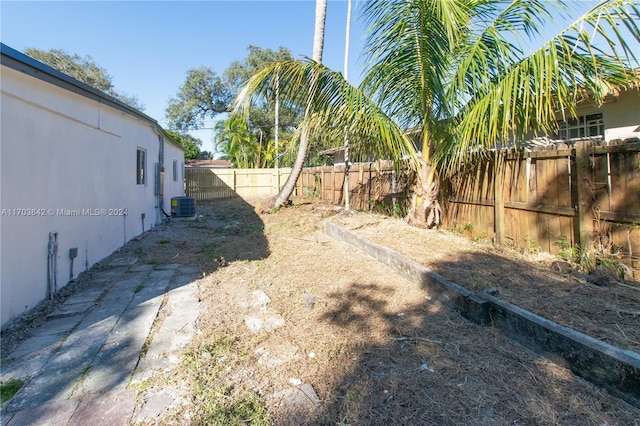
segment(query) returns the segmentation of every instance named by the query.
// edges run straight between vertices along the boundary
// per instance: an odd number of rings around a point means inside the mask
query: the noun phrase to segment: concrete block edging
[[[427,290],[432,298],[457,310],[463,317],[480,325],[491,325],[501,330],[506,336],[555,363],[568,367],[575,374],[601,387],[613,395],[635,406],[640,408],[640,354],[630,351],[624,350],[561,325],[497,298],[488,291],[474,293],[410,259],[394,251],[360,237],[349,231],[329,221],[325,221],[325,233],[334,239],[348,243],[387,265],[407,279]]]

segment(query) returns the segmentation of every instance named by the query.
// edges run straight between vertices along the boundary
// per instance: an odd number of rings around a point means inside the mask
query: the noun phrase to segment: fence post
[[[236,170],[234,169],[232,169],[232,188],[233,192],[237,193],[237,189],[236,174]]]
[[[273,195],[278,193],[274,191],[279,185],[279,171],[277,168],[273,169],[272,168],[271,180],[271,184],[270,195]]]
[[[334,164],[332,169],[331,178],[331,200],[332,204],[335,204],[335,173],[336,165]]]
[[[504,245],[505,238],[504,209],[504,154],[497,150],[496,149],[494,159],[494,222],[495,242],[499,245]]]
[[[365,201],[365,205],[368,207],[369,200],[373,199],[372,198],[372,189],[373,185],[372,180],[373,180],[372,175],[372,171],[373,163],[369,161],[368,166],[368,173],[369,171],[368,178],[368,186],[367,184],[368,189],[367,198]]]
[[[309,195],[307,191],[304,190],[309,186],[308,178],[308,174],[309,174],[308,168],[304,167],[302,170],[297,181],[296,182],[296,193],[299,195],[303,196],[307,196]]]
[[[591,220],[587,212],[590,205],[590,199],[591,197],[587,183],[589,168],[589,142],[585,141],[575,143],[575,179],[572,180],[572,197],[574,206],[576,210],[576,216],[574,219],[574,241],[578,243],[581,249],[585,249],[589,241],[591,224]]]
[[[187,196],[191,196],[191,191],[189,175],[188,169],[184,168],[184,181],[185,195]]]

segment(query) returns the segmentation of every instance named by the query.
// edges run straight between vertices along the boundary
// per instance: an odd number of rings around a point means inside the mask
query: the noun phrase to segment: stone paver
[[[85,288],[72,295],[22,342],[2,364],[1,380],[21,379],[25,383],[14,397],[3,406],[0,413],[3,426],[38,425],[125,425],[136,419],[146,418],[159,410],[155,405],[162,404],[166,395],[154,399],[154,406],[136,407],[135,390],[129,387],[132,377],[149,378],[158,366],[162,368],[173,364],[179,355],[178,349],[190,342],[199,311],[196,281],[203,276],[197,268],[177,264],[161,265],[137,265],[134,258],[123,258],[113,262],[108,270],[97,273]],[[142,349],[149,338],[155,320],[165,301],[167,309],[162,325],[154,334],[144,358],[139,359]]]
[[[131,416],[135,409],[135,390],[129,389],[118,389],[120,390],[110,391],[93,395],[89,395],[82,400],[68,422],[67,426],[108,425],[127,425]]]
[[[56,401],[40,405],[30,410],[23,410],[16,413],[10,413],[10,417],[6,426],[19,426],[32,425],[47,426],[62,425],[67,424],[69,420],[79,405],[79,401],[70,399],[68,400]],[[3,413],[3,425],[6,416]]]
[[[285,325],[285,319],[278,313],[274,311],[261,311],[245,316],[244,320],[246,325],[252,333],[256,334],[262,331],[270,332]]]
[[[172,313],[164,319],[161,329],[157,331],[153,337],[152,343],[144,357],[140,361],[132,382],[136,383],[141,382],[149,378],[155,370],[161,370],[170,366],[179,361],[180,349],[187,345],[193,335],[198,314],[198,309],[189,309],[198,306],[198,290],[195,281],[171,290],[167,294],[166,311]]]

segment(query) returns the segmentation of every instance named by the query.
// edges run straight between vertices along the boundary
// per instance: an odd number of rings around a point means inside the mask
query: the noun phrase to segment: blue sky
[[[245,59],[250,44],[273,49],[283,46],[291,50],[294,57],[312,56],[315,0],[209,1],[4,1],[0,2],[1,41],[20,52],[29,47],[47,50],[53,48],[62,49],[72,54],[89,55],[111,75],[116,90],[137,96],[145,105],[145,112],[165,126],[164,111],[170,98],[184,81],[187,69],[203,66],[211,67],[220,75],[232,61]],[[347,5],[346,0],[330,0],[328,4],[323,62],[332,69],[342,71],[344,66],[344,52]],[[353,9],[349,72],[350,80],[358,82],[361,68],[358,58],[361,48],[363,31],[357,20],[356,0]],[[192,133],[204,142],[203,149],[212,151],[212,132],[208,130]]]
[[[273,49],[283,46],[289,49],[295,57],[312,55],[315,9],[315,0],[149,1],[12,1],[1,0],[0,5],[0,37],[3,43],[20,51],[30,47],[46,50],[54,48],[82,56],[89,55],[111,75],[116,90],[138,97],[146,107],[144,112],[166,127],[164,112],[169,100],[184,81],[188,69],[207,65],[221,75],[232,61],[245,59],[250,44]],[[328,4],[323,62],[332,69],[342,71],[344,66],[344,53],[347,0],[329,0]],[[353,0],[352,30],[350,51],[349,80],[357,84],[363,67],[360,59],[364,29],[358,17],[358,4],[363,0]],[[213,151],[211,129],[191,133],[203,141],[203,150]],[[573,7],[583,11],[594,5],[595,0],[569,0]],[[554,35],[557,29],[549,28]]]

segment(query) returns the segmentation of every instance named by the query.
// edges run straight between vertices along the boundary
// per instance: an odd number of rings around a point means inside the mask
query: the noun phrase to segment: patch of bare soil
[[[337,215],[334,207],[308,199],[295,199],[292,206],[270,213],[260,213],[259,203],[234,199],[198,204],[198,221],[175,220],[122,249],[139,256],[142,263],[177,263],[200,267],[206,275],[199,282],[201,304],[197,335],[183,356],[184,364],[148,381],[144,393],[173,386],[188,390],[189,400],[156,424],[226,424],[247,410],[243,423],[256,424],[258,407],[264,407],[272,424],[433,425],[543,425],[631,425],[640,423],[640,411],[504,337],[497,330],[468,322],[455,312],[429,298],[428,294],[364,253],[324,235],[322,222],[329,218],[371,240],[397,250],[472,290],[498,286],[501,297],[535,312],[615,344],[638,348],[638,317],[627,313],[639,308],[637,294],[621,286],[598,288],[554,273],[537,260],[483,246],[445,232],[414,229],[399,221],[369,214]],[[283,395],[301,384],[311,385],[320,403],[292,406]],[[271,315],[285,319],[272,329],[250,330],[248,318]],[[582,326],[600,318],[607,321],[587,329]],[[264,292],[269,297],[260,304],[250,302]]]

